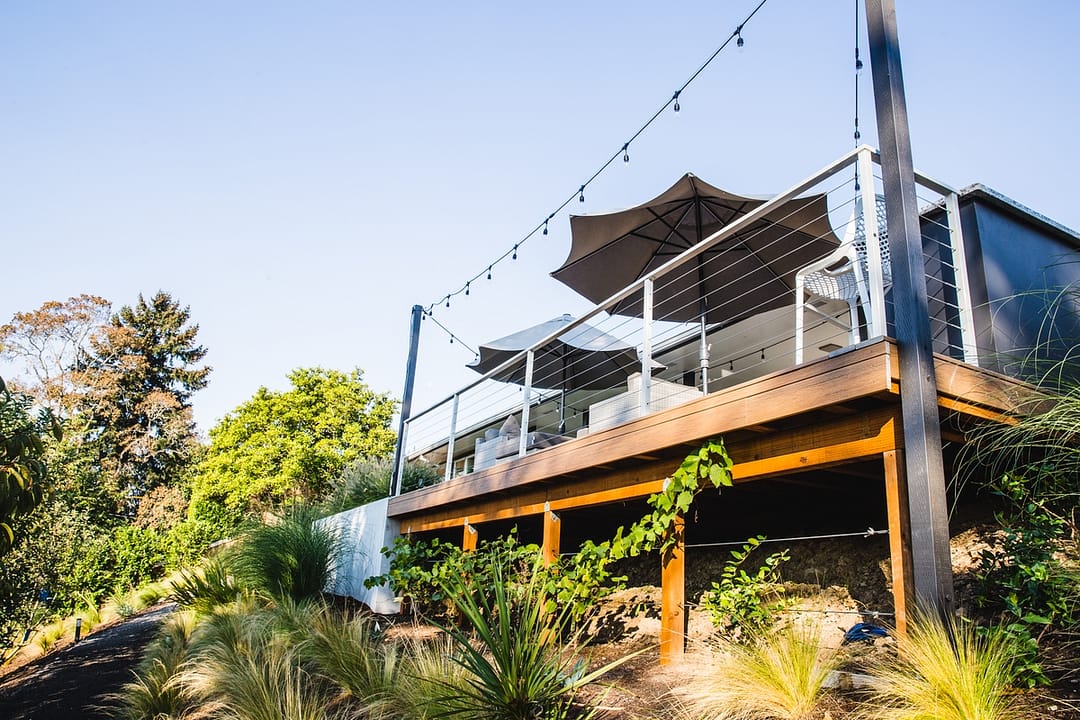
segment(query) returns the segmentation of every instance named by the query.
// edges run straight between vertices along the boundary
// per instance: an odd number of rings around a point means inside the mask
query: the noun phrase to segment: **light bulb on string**
[[[579,190],[579,195],[578,199],[579,203],[585,203],[584,192],[585,187],[586,186],[582,185]]]
[[[492,266],[489,266],[487,270],[487,279],[490,280],[492,279]]]
[[[855,69],[857,73],[862,70],[864,66],[862,61],[860,57],[859,49],[857,46],[855,49]]]
[[[622,161],[623,159],[624,166],[629,166],[630,160],[628,153],[628,143],[625,143],[622,149],[623,151],[623,156]]]
[[[549,232],[548,225],[549,220],[545,220],[544,223],[542,234],[545,236],[547,236]]]
[[[742,26],[740,25],[736,30],[737,39],[736,42],[737,47],[740,51],[744,48],[745,43],[744,39],[741,34]]]
[[[465,295],[468,296],[470,295],[470,282],[467,282],[465,286]]]
[[[516,242],[513,247],[513,250],[512,259],[515,260],[518,258],[518,245]]]
[[[450,301],[449,296],[447,296],[445,305],[448,310],[450,307]]]
[[[680,110],[679,96],[681,91],[676,91],[673,96],[674,103],[673,108],[674,114],[678,117]]]

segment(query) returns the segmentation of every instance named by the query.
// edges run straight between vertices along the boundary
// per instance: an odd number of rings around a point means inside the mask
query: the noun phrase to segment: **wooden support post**
[[[463,551],[468,552],[474,551],[477,547],[478,535],[477,529],[466,520],[463,529],[463,538],[462,547]]]
[[[545,566],[550,566],[558,561],[560,550],[560,517],[550,510],[550,504],[546,502],[543,517],[543,533],[542,560]]]
[[[894,450],[883,453],[885,476],[887,509],[889,533],[891,568],[895,613],[895,632],[902,637],[906,635],[908,623],[908,613],[914,606],[914,584],[912,574],[912,562],[908,497],[903,450]]]
[[[676,516],[674,524],[670,531],[675,537],[676,543],[666,554],[662,561],[662,597],[660,643],[660,664],[668,664],[684,653],[686,624],[685,605],[685,520],[681,514]]]

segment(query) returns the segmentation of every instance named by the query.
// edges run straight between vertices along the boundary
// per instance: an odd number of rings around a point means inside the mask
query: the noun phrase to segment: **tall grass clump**
[[[467,716],[480,719],[519,720],[585,718],[595,715],[595,707],[580,697],[582,688],[627,658],[586,674],[586,662],[571,650],[576,637],[570,634],[571,608],[552,609],[539,572],[534,572],[527,583],[509,585],[506,569],[510,562],[499,553],[492,553],[483,560],[489,567],[474,576],[449,575],[446,580],[447,596],[453,597],[467,630],[452,627],[447,630],[456,643],[454,659],[468,672],[468,683],[458,687],[446,687],[432,699],[432,708],[439,708],[438,717]],[[477,586],[477,576],[485,578],[483,586]]]
[[[343,688],[346,694],[363,702],[369,707],[369,711],[389,705],[390,695],[399,675],[402,646],[383,643],[371,616],[359,615],[349,620],[324,607],[322,611],[313,614],[308,625],[304,630],[304,638],[300,646],[302,656],[313,663],[319,672]]]
[[[898,640],[898,655],[875,668],[876,682],[862,717],[880,720],[1018,720],[1024,716],[1009,689],[1014,660],[1008,638],[1000,632],[980,632],[972,625],[920,616],[909,626],[908,636]]]
[[[231,557],[230,564],[240,584],[269,594],[274,597],[287,597],[295,601],[318,598],[337,566],[341,550],[340,538],[332,529],[316,524],[317,513],[312,507],[298,506],[290,509],[278,524],[260,526],[249,533],[241,542]]]
[[[121,691],[110,699],[118,706],[113,715],[118,720],[165,720],[181,717],[191,706],[191,699],[177,680],[177,675],[188,654],[192,633],[196,625],[195,613],[179,611],[166,620],[157,639],[151,643],[135,671],[135,678],[121,687]]]
[[[807,720],[816,716],[822,698],[826,679],[840,664],[837,650],[823,647],[817,626],[788,623],[776,631],[758,628],[739,641],[721,639],[710,651],[704,667],[696,672],[682,693],[690,712],[696,717],[722,718],[734,720]]]

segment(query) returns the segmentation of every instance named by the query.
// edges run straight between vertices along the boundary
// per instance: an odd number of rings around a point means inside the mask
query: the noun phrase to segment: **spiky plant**
[[[235,601],[242,590],[234,581],[221,557],[212,557],[205,561],[200,568],[193,570],[181,570],[172,582],[171,598],[181,606],[192,609],[201,614],[209,614],[216,608]]]
[[[684,701],[694,716],[735,720],[807,720],[815,715],[823,695],[823,686],[828,676],[839,664],[837,652],[822,646],[820,632],[816,626],[788,623],[779,630],[755,630],[746,641],[719,640],[703,661],[704,667],[696,672],[682,693]]]
[[[463,687],[446,687],[433,701],[441,717],[469,716],[473,718],[499,720],[558,720],[571,717],[584,718],[592,716],[595,710],[579,696],[582,689],[626,658],[591,673],[586,673],[586,664],[562,639],[570,635],[571,609],[551,610],[539,572],[533,572],[528,582],[508,588],[506,568],[510,561],[500,553],[494,552],[479,561],[488,566],[471,576],[450,575],[446,581],[447,595],[453,599],[469,630],[447,629],[456,643],[455,660],[469,673],[468,684]],[[481,587],[478,577],[485,578]]]
[[[897,656],[879,665],[874,671],[877,681],[861,716],[878,720],[1019,720],[1023,716],[1009,690],[1013,659],[1007,638],[1000,632],[979,633],[972,624],[961,624],[920,615],[910,626],[907,636],[899,639]]]
[[[455,646],[452,638],[444,637],[438,639],[405,642],[398,646],[400,670],[383,707],[393,709],[389,717],[413,720],[430,720],[462,708],[447,696],[461,696],[469,686],[472,675],[465,667],[454,659]]]

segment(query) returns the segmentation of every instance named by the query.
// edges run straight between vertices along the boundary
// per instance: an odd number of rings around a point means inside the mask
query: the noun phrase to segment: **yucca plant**
[[[200,568],[193,570],[182,569],[173,581],[170,597],[181,606],[191,609],[201,614],[208,614],[218,607],[235,601],[242,589],[234,582],[224,562],[218,557],[212,557],[205,561]]]
[[[999,632],[980,632],[971,624],[958,624],[950,620],[944,621],[924,615],[917,617],[909,627],[907,636],[899,639],[897,656],[875,668],[876,683],[862,716],[879,720],[1019,720],[1023,715],[1008,688],[1014,662],[1006,636]]]
[[[229,562],[241,585],[264,591],[275,597],[288,597],[297,601],[319,597],[335,569],[339,559],[341,548],[340,538],[332,529],[316,524],[317,511],[305,506],[297,506],[290,510],[277,524],[260,526],[251,532],[240,544]]]
[[[822,699],[825,680],[839,665],[838,653],[833,649],[823,647],[817,626],[788,623],[778,630],[758,629],[739,642],[724,638],[710,649],[702,669],[697,672],[682,694],[689,709],[695,716],[736,720],[807,720],[814,717]]]
[[[533,572],[528,582],[512,586],[513,592],[508,591],[507,565],[510,561],[499,553],[492,553],[480,561],[488,566],[473,576],[447,576],[446,593],[453,598],[468,630],[453,627],[446,630],[456,641],[455,659],[469,673],[468,684],[463,687],[448,686],[432,701],[440,710],[439,717],[467,715],[473,718],[507,720],[558,720],[571,717],[585,718],[595,714],[589,703],[580,699],[580,690],[627,658],[619,660],[591,673],[586,672],[586,663],[570,647],[575,639],[571,634],[569,644],[562,641],[569,635],[570,607],[552,611],[538,572]],[[476,576],[485,578],[483,586],[478,586]]]

